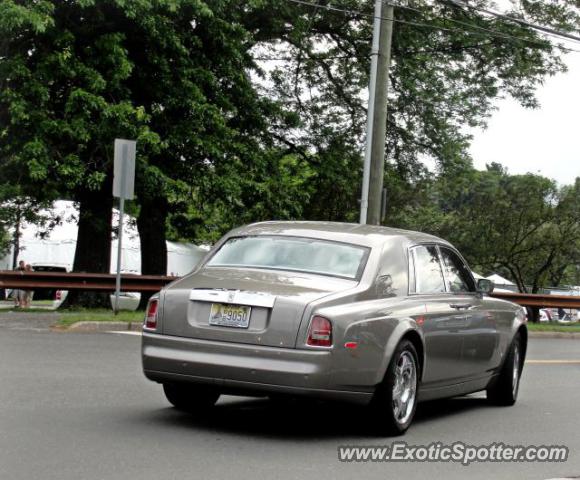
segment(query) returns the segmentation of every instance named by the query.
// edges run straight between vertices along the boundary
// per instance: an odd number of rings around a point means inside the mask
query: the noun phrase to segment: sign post
[[[124,208],[125,199],[134,199],[134,193],[135,162],[136,148],[136,141],[121,139],[115,139],[114,146],[114,169],[113,196],[118,197],[120,201],[119,212],[118,235],[117,264],[114,312],[117,315],[119,308],[119,299],[121,284],[121,268]]]

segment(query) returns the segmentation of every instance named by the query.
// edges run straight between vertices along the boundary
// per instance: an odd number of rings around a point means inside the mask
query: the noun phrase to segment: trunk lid
[[[200,339],[290,348],[294,348],[306,304],[335,292],[350,289],[357,285],[356,281],[310,274],[254,269],[207,267],[196,273],[182,279],[169,287],[165,292],[162,325],[163,334]],[[216,314],[218,307],[211,307],[214,305],[241,306],[248,323],[246,328],[210,324],[210,314],[215,322],[223,318]]]

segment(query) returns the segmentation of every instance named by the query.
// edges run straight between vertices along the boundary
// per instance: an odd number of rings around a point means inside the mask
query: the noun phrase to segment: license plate
[[[209,321],[210,326],[211,325],[240,328],[248,328],[251,310],[250,306],[244,306],[227,304],[213,303],[211,309]]]

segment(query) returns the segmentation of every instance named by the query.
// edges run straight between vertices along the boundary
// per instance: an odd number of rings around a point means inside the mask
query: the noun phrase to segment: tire
[[[164,383],[163,388],[166,398],[173,406],[179,410],[192,413],[212,407],[217,401],[220,395],[218,391],[206,386],[182,383]]]
[[[520,380],[523,367],[523,342],[519,333],[514,337],[507,356],[498,378],[487,388],[487,397],[490,403],[502,406],[510,406],[515,404],[519,390]]]
[[[410,341],[402,340],[398,345],[393,354],[382,382],[377,388],[370,405],[372,420],[376,433],[380,435],[396,436],[404,434],[411,424],[416,411],[420,372],[420,366],[416,349]]]

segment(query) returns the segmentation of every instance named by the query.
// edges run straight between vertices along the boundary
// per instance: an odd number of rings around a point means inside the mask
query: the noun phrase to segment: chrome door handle
[[[466,304],[452,304],[448,305],[452,308],[457,309],[469,309],[471,306],[472,305],[468,303]]]

